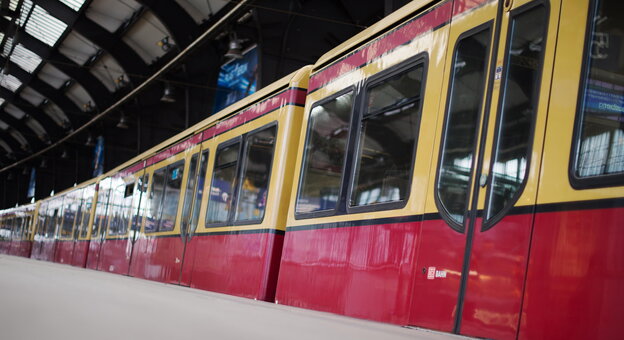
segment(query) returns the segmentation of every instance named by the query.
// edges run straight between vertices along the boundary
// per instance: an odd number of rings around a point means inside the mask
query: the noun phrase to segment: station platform
[[[246,299],[221,294],[143,280],[135,278],[12,256],[0,255],[0,339],[14,340],[29,339],[240,339],[301,339],[385,339],[435,340],[450,339],[466,339],[455,335],[402,327]]]

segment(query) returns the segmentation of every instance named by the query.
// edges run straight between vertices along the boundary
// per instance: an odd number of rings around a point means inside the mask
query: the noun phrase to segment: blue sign
[[[33,168],[31,168],[29,183],[28,187],[27,196],[29,198],[31,198],[35,196],[36,180],[36,170],[33,166]]]
[[[98,136],[97,139],[96,144],[94,148],[93,171],[93,176],[96,177],[102,174],[104,169],[104,136]]]
[[[217,92],[215,96],[214,112],[218,112],[224,108],[253,93],[256,91],[258,74],[258,56],[257,47],[254,46],[243,54],[242,59],[235,59],[223,65],[219,73],[217,85]]]

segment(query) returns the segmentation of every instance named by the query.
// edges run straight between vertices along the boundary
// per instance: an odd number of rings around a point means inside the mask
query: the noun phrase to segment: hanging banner
[[[36,170],[33,166],[33,168],[31,168],[30,177],[28,186],[27,195],[28,198],[32,198],[35,196],[36,180]]]
[[[93,172],[93,176],[96,177],[102,174],[104,169],[104,136],[98,136],[94,149]]]
[[[252,94],[256,91],[258,75],[258,52],[255,45],[244,52],[241,59],[234,59],[221,66],[218,78],[213,113],[215,113],[245,97]]]

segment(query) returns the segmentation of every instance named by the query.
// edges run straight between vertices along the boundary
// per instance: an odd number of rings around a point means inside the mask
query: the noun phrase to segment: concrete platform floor
[[[302,340],[309,339],[373,339],[377,340],[406,339],[438,340],[464,338],[458,336],[367,321],[252,300],[101,272],[10,256],[0,255],[0,340],[59,339],[216,339],[290,339]]]

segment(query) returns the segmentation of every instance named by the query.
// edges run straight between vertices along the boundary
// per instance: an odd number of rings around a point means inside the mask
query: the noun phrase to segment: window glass
[[[89,196],[84,200],[83,216],[81,226],[80,237],[85,239],[88,235],[88,229],[93,199],[93,194],[90,190],[85,190]]]
[[[235,179],[236,179],[238,159],[240,147],[240,141],[234,144],[223,148],[217,151],[214,170],[209,199],[208,208],[206,216],[206,224],[220,223],[228,220],[234,190],[233,189],[236,185]]]
[[[133,201],[132,208],[135,213],[132,223],[132,228],[133,232],[139,231],[145,215],[146,203],[148,201],[147,197],[148,185],[147,181],[148,179],[148,175],[142,175],[137,181],[133,195],[134,196]]]
[[[47,202],[41,204],[39,210],[37,221],[36,232],[36,236],[37,234],[40,238],[45,232],[45,228],[47,217],[48,203]]]
[[[268,192],[268,185],[271,173],[271,167],[275,145],[276,132],[277,128],[274,126],[248,136],[244,158],[244,172],[242,178],[241,186],[237,204],[236,221],[247,221],[262,220],[264,216]]]
[[[184,162],[182,161],[168,166],[167,169],[167,177],[163,201],[162,215],[161,216],[158,231],[170,231],[174,229],[180,196],[184,169]]]
[[[156,232],[158,229],[158,223],[162,207],[162,199],[164,192],[164,187],[166,176],[166,167],[157,170],[153,172],[152,179],[152,187],[149,199],[147,203],[147,215],[145,227],[145,232]]]
[[[73,238],[75,238],[80,234],[81,230],[81,224],[83,215],[84,203],[84,199],[82,198],[83,192],[83,190],[81,190],[76,193],[75,203],[76,205],[76,210],[75,225],[74,229]]]
[[[205,185],[205,180],[207,168],[208,158],[209,154],[208,151],[204,151],[202,154],[198,176],[196,190],[196,195],[193,206],[192,213],[192,217],[190,225],[190,231],[193,232],[196,230],[199,219],[201,200],[202,202],[203,193]]]
[[[110,223],[108,231],[109,235],[118,235],[124,233],[122,212],[123,210],[123,204],[125,189],[125,184],[116,184],[115,188],[111,192],[111,196],[109,206]]]
[[[487,218],[491,217],[512,204],[514,199],[524,183],[530,147],[534,118],[537,109],[540,80],[542,65],[542,54],[545,38],[546,10],[544,6],[537,6],[514,17],[510,25],[511,38],[509,44],[505,65],[506,69],[501,93],[502,103],[497,130],[497,135],[494,146],[494,154],[492,166],[490,172],[492,179],[488,199]]]
[[[463,224],[469,197],[469,184],[475,154],[475,146],[480,114],[480,108],[484,92],[487,63],[487,55],[490,38],[490,30],[488,29],[462,39],[457,43],[450,87],[439,172],[436,186],[437,198],[452,221]]]
[[[182,233],[186,233],[191,216],[190,216],[193,205],[192,203],[197,179],[196,172],[197,174],[197,164],[198,154],[194,154],[191,158],[189,169],[189,174],[186,187],[183,207],[182,212]]]
[[[392,77],[367,89],[366,96],[366,110],[360,125],[359,151],[350,206],[357,206],[369,205],[390,202],[402,201],[406,199],[408,194],[412,169],[414,150],[420,117],[421,87],[423,79],[423,66],[419,65]]]
[[[91,236],[93,238],[98,236],[98,230],[103,234],[107,226],[108,218],[107,212],[108,206],[108,202],[110,191],[103,183],[100,183],[100,188],[99,188],[95,211],[95,217],[94,221],[92,225]]]
[[[622,51],[624,44],[624,31],[622,27],[624,20],[624,5],[621,1],[611,0],[596,1],[596,6],[593,10],[591,23],[590,44],[586,57],[586,68],[584,72],[581,113],[581,129],[577,146],[575,170],[576,176],[583,178],[624,173],[624,55]]]
[[[346,154],[347,143],[349,138],[349,127],[351,123],[352,103],[353,92],[348,92],[322,104],[313,107],[310,114],[308,134],[302,168],[302,176],[301,185],[296,205],[296,213],[309,213],[319,211],[336,209],[339,198],[342,175]]]
[[[73,233],[73,228],[75,217],[75,212],[76,208],[74,199],[72,194],[70,194],[65,197],[64,202],[64,215],[62,221],[61,234],[61,238],[71,238]]]

